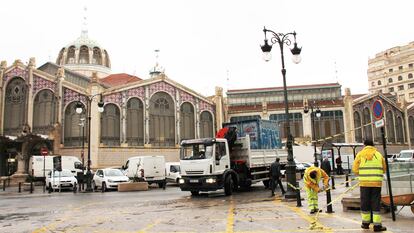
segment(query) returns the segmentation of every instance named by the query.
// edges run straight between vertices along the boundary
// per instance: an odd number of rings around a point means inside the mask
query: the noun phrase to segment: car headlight
[[[216,179],[212,178],[207,178],[206,181],[206,183],[211,183],[209,184],[214,183],[216,182]]]
[[[179,179],[179,184],[184,184],[185,182],[185,180],[183,179]]]
[[[108,183],[109,181],[110,183],[115,182],[111,179],[108,179]]]

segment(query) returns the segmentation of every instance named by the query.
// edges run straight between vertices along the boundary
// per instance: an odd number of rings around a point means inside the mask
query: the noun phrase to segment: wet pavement
[[[337,189],[332,190],[332,200],[338,199],[333,206],[334,213],[330,214],[323,212],[319,214],[315,227],[311,231],[310,226],[315,220],[315,215],[310,215],[306,207],[306,200],[302,201],[303,207],[296,207],[296,201],[288,202],[281,198],[280,194],[270,198],[270,191],[264,189],[263,185],[257,184],[249,191],[240,191],[227,198],[222,191],[213,192],[192,198],[189,192],[182,192],[177,186],[168,186],[166,190],[153,187],[148,191],[119,193],[115,191],[103,193],[75,193],[68,192],[44,194],[41,187],[37,187],[33,195],[27,192],[19,194],[11,189],[5,191],[0,191],[0,232],[170,232],[372,232],[372,230],[361,230],[360,225],[360,216],[359,211],[343,212],[339,197],[345,190],[344,185],[337,185]],[[383,224],[388,227],[389,232],[412,232],[412,225],[414,221],[414,215],[407,206],[397,216],[397,221],[393,222],[389,214],[383,214]],[[325,207],[326,200],[325,195],[320,193],[320,208]],[[304,192],[301,197],[306,197]]]

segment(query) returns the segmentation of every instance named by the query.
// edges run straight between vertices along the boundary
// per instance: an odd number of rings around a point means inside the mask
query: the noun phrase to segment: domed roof
[[[81,33],[81,34],[76,40],[62,48],[60,52],[56,61],[57,64],[64,66],[69,69],[83,74],[89,77],[93,72],[97,72],[99,78],[107,76],[111,73],[111,66],[109,56],[106,50],[101,47],[96,41],[89,38],[88,36],[88,32],[85,28]]]

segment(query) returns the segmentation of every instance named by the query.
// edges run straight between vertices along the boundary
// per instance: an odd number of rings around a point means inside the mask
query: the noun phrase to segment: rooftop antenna
[[[334,61],[335,75],[336,84],[337,83],[339,83],[338,77],[338,73],[336,61]]]
[[[88,26],[87,21],[87,6],[84,6],[83,11],[82,29],[81,34],[83,36],[87,36],[88,33],[87,24]]]
[[[228,91],[229,89],[229,71],[227,68],[226,73],[226,87]]]

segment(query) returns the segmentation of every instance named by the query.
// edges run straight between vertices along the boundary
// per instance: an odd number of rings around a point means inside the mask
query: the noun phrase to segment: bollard
[[[332,203],[330,190],[328,190],[330,189],[326,190],[327,200],[327,209],[326,213],[334,213],[333,209],[332,208]]]
[[[301,201],[300,190],[301,189],[297,189],[296,192],[297,206],[298,207],[302,207]]]
[[[6,184],[6,180],[3,180],[3,191],[5,191]]]
[[[335,188],[335,183],[334,174],[332,171],[332,174],[330,178],[331,178],[332,189],[334,190]]]
[[[349,180],[348,171],[346,171],[345,176],[345,182],[346,182],[345,186],[348,187],[349,187]]]
[[[18,185],[18,192],[21,193],[21,182],[19,182]]]
[[[7,187],[10,187],[10,180],[11,180],[9,175],[8,179],[8,183]]]
[[[76,183],[74,183],[73,192],[74,193],[78,192],[77,191],[77,187]]]
[[[33,181],[31,181],[30,186],[30,193],[33,193],[33,187],[34,189],[33,185]]]

